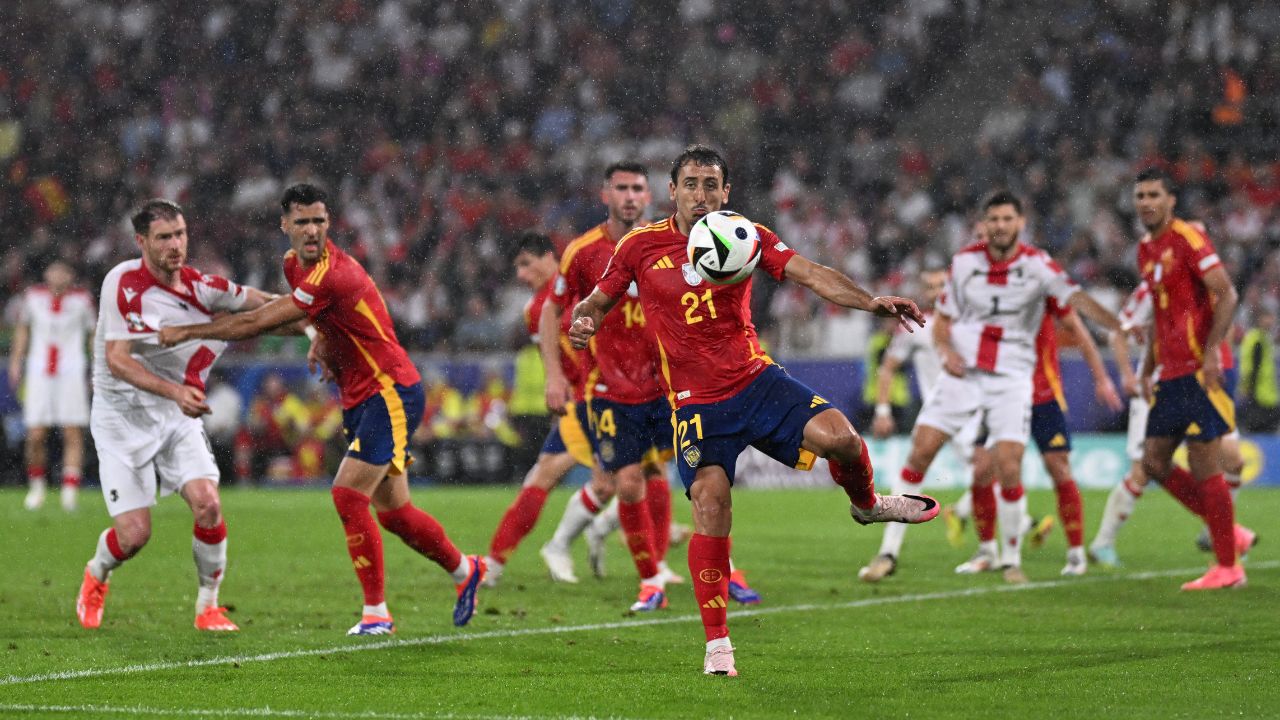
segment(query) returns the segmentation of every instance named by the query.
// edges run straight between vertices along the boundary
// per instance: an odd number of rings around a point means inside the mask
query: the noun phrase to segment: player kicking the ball
[[[786,465],[809,469],[817,456],[828,458],[834,481],[848,493],[852,518],[861,524],[876,522],[925,522],[936,516],[939,504],[925,496],[877,496],[866,444],[843,414],[772,362],[760,346],[749,312],[750,278],[731,285],[711,285],[686,261],[690,230],[697,221],[727,203],[730,189],[728,165],[714,149],[694,144],[673,161],[669,191],[675,215],[624,236],[595,291],[575,307],[570,336],[576,348],[586,347],[607,312],[623,299],[634,281],[645,317],[656,334],[663,376],[670,391],[679,473],[693,504],[694,533],[688,547],[689,568],[706,635],[705,674],[737,675],[727,624],[732,481],[738,455],[750,444]],[[767,229],[757,225],[762,248],[759,264],[776,279],[790,278],[831,302],[922,325],[923,319],[914,302],[900,297],[872,297],[843,274],[800,257]]]
[[[298,184],[285,189],[281,202],[281,228],[292,245],[284,260],[284,274],[293,290],[291,296],[278,298],[252,312],[226,316],[212,322],[161,329],[160,338],[166,346],[197,338],[229,341],[249,338],[307,318],[319,332],[308,355],[309,364],[322,363],[333,375],[342,396],[344,432],[351,443],[334,479],[332,498],[345,531],[347,549],[364,593],[362,619],[347,632],[351,635],[379,635],[394,632],[394,623],[385,603],[382,541],[378,523],[450,574],[458,592],[452,620],[458,627],[466,624],[474,613],[477,589],[486,571],[481,557],[461,555],[436,519],[412,504],[407,479],[409,434],[421,422],[425,399],[418,372],[397,339],[383,299],[367,272],[328,238],[329,216],[327,195],[314,185]],[[377,510],[377,524],[368,512],[371,502]]]
[[[143,257],[118,264],[104,279],[94,343],[93,378],[94,391],[89,426],[98,452],[101,487],[113,525],[99,536],[96,553],[86,567],[76,606],[78,619],[86,629],[100,627],[111,573],[145,546],[151,536],[151,509],[158,496],[178,492],[191,508],[194,518],[192,549],[199,583],[194,626],[200,630],[233,631],[238,629],[218,604],[218,593],[227,565],[227,529],[222,515],[218,490],[219,472],[199,417],[211,411],[205,403],[204,381],[226,342],[186,342],[167,348],[156,342],[156,329],[168,324],[208,320],[213,313],[253,310],[264,305],[271,296],[186,266],[188,232],[181,206],[160,199],[147,201],[131,219]]]

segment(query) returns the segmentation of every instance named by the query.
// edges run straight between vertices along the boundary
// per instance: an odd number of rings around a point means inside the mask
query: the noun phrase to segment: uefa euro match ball
[[[688,258],[697,274],[712,284],[727,285],[738,283],[750,277],[761,256],[761,242],[757,227],[749,220],[736,212],[720,210],[706,214],[696,222],[690,231],[687,248]]]

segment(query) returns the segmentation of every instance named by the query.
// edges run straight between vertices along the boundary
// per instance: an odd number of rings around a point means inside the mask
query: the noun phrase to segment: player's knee
[[[191,507],[195,523],[202,527],[214,527],[221,521],[221,509],[220,500],[215,493],[208,493],[192,499]]]
[[[1164,479],[1168,474],[1171,468],[1171,462],[1160,458],[1144,457],[1141,463],[1142,468],[1147,477],[1155,479],[1159,481]]]
[[[859,459],[862,446],[859,435],[848,423],[839,423],[829,428],[823,439],[823,455],[842,462],[851,462]]]
[[[133,520],[116,523],[116,535],[121,550],[128,556],[132,556],[141,550],[149,541],[151,534],[151,529],[149,521]]]
[[[625,468],[617,474],[617,491],[620,501],[628,503],[639,502],[644,499],[647,485],[644,475],[638,465]]]

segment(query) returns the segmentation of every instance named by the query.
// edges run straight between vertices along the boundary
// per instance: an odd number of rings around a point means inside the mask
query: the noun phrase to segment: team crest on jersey
[[[131,332],[146,332],[150,330],[141,317],[140,313],[136,312],[129,312],[125,317],[128,327]]]
[[[599,450],[602,461],[611,462],[615,459],[616,455],[614,444],[608,440],[602,440],[599,444]]]
[[[702,456],[700,451],[697,446],[690,446],[683,451],[683,456],[686,462],[690,467],[697,468]]]
[[[687,284],[691,286],[695,286],[700,285],[703,281],[702,277],[695,271],[691,263],[684,263],[681,268],[683,276]]]

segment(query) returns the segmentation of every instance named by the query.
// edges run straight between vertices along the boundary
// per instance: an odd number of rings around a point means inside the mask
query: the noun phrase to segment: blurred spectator
[[[1247,432],[1274,433],[1280,426],[1280,387],[1277,383],[1276,373],[1275,312],[1267,307],[1257,309],[1255,316],[1255,325],[1246,332],[1240,346],[1240,371],[1238,401],[1241,408],[1241,428]]]

